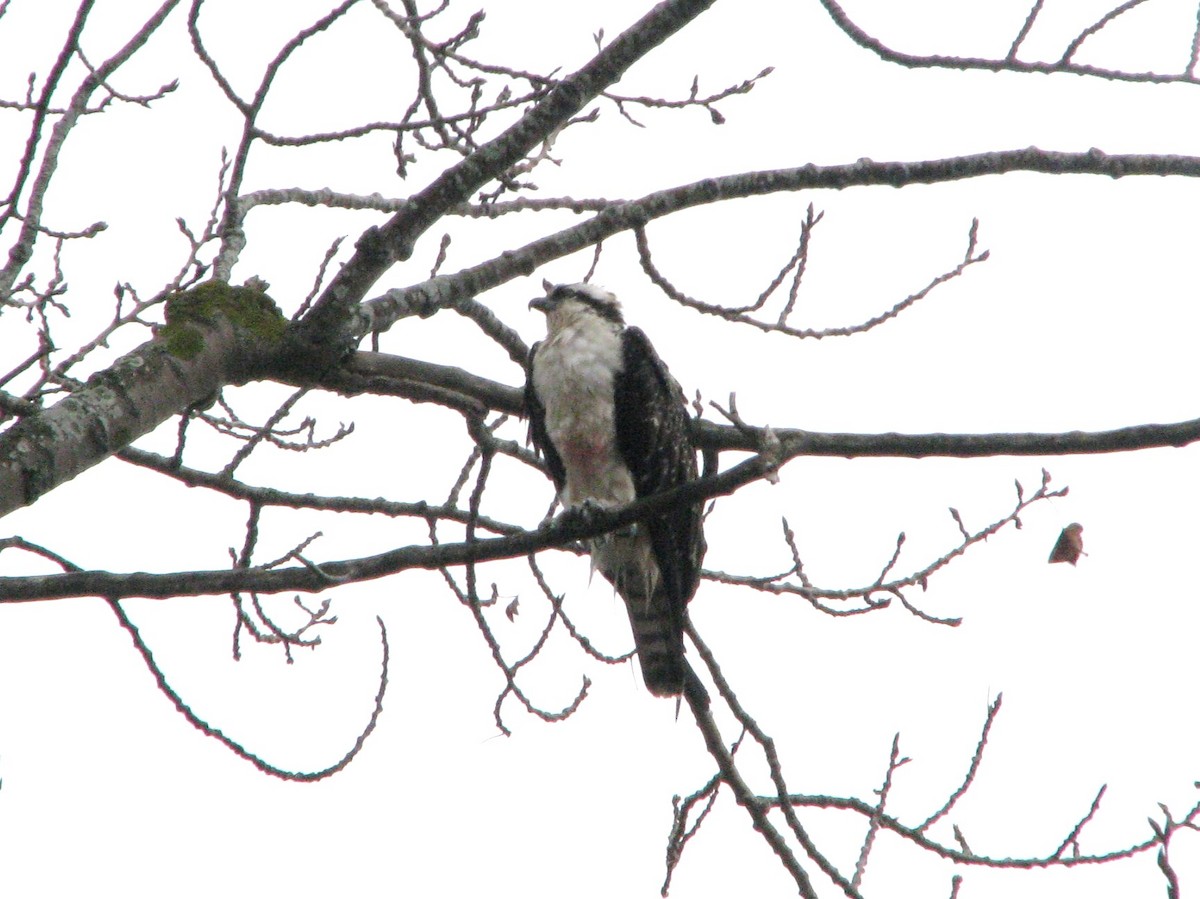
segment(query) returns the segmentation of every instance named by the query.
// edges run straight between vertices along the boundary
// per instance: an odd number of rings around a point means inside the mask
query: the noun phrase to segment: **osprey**
[[[565,510],[593,505],[613,509],[697,477],[696,453],[689,434],[685,397],[641,329],[626,326],[615,295],[591,284],[547,285],[547,296],[532,300],[528,305],[546,314],[548,338],[533,345],[528,358],[525,401],[533,444],[545,460]],[[697,589],[704,544],[700,507],[691,503],[588,542],[593,563],[625,601],[646,688],[655,695],[668,696],[682,693],[687,672],[682,639],[686,604]]]

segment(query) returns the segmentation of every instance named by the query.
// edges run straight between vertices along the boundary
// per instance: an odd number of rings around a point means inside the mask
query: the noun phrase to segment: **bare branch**
[[[379,688],[375,698],[374,709],[365,727],[358,735],[353,746],[341,759],[326,768],[308,772],[287,770],[274,766],[198,716],[169,683],[137,628],[118,601],[109,599],[108,603],[121,625],[129,635],[160,690],[192,726],[202,733],[219,741],[235,754],[249,762],[264,773],[288,781],[312,782],[326,778],[344,769],[358,754],[373,731],[382,712],[382,705],[387,686],[389,656],[386,629],[381,619],[376,619],[379,625],[382,647],[382,665]]]
[[[1044,4],[1044,0],[1034,0],[1034,3],[1019,32],[1014,40],[1006,57],[1006,61],[1015,61],[1021,45],[1031,30]]]
[[[780,806],[791,831],[810,859],[851,899],[861,899],[855,886],[844,878],[818,849],[786,800],[788,793],[773,739],[767,735],[741,705],[722,673],[716,659],[689,621],[685,630],[700,654],[722,697],[739,722],[753,737],[762,749],[767,761],[771,778],[781,801]],[[711,719],[707,705],[697,701],[689,692],[686,697],[701,729],[710,752],[718,762],[724,779],[750,814],[755,827],[764,837],[796,881],[802,896],[815,895],[807,876],[779,834],[767,821],[763,804],[742,793],[746,788],[730,757],[719,742],[714,740],[707,731]]]
[[[854,164],[818,167],[810,164],[799,168],[754,172],[709,179],[649,194],[635,201],[612,201],[601,213],[584,222],[539,239],[486,262],[403,289],[394,290],[359,307],[360,320],[351,328],[358,336],[390,327],[394,322],[410,314],[414,304],[428,314],[532,272],[544,264],[582,250],[619,233],[644,227],[650,221],[690,208],[726,200],[793,191],[879,185],[898,187],[946,182],[1019,171],[1053,174],[1093,174],[1116,178],[1145,175],[1200,177],[1200,157],[1150,154],[1108,155],[1095,148],[1085,153],[1063,153],[1031,147],[1023,150],[992,152],[944,159],[909,162],[877,162],[865,158]],[[931,289],[988,257],[974,251],[977,226],[973,224],[968,237],[968,248],[962,262],[881,316],[885,321],[926,295]]]
[[[673,873],[681,858],[686,845],[697,833],[714,806],[722,781],[719,773],[711,778],[704,786],[683,800],[677,794],[673,799],[674,820],[668,840],[666,855],[666,873],[660,892],[663,897],[667,897]],[[693,808],[700,800],[704,800],[704,805],[688,827],[689,816]],[[730,753],[731,757],[736,750],[736,744]]]
[[[370,580],[410,568],[437,569],[474,562],[517,557],[612,531],[656,514],[678,502],[696,502],[728,493],[772,471],[771,463],[755,456],[721,473],[637,501],[615,511],[597,510],[587,516],[563,516],[540,528],[510,536],[431,546],[410,546],[359,559],[321,563],[319,572],[308,566],[261,570],[183,572],[168,574],[85,572],[49,576],[0,578],[0,603],[97,594],[117,599],[138,596],[157,598],[249,592],[272,593],[286,590],[317,591],[328,587],[331,579],[339,583]]]
[[[116,455],[124,461],[147,468],[176,479],[189,486],[212,489],[232,498],[246,500],[256,505],[350,513],[446,520],[466,524],[470,514],[467,510],[448,505],[431,504],[425,501],[407,502],[390,501],[380,498],[320,496],[312,493],[295,493],[269,487],[249,485],[226,476],[198,470],[175,464],[171,459],[128,446]],[[514,534],[523,532],[521,527],[479,514],[475,519],[478,526],[498,534]]]
[[[315,304],[306,325],[315,344],[327,344],[330,334],[340,335],[354,304],[360,301],[373,284],[393,263],[410,257],[416,240],[448,210],[467,200],[478,189],[507,170],[539,143],[546,140],[563,122],[581,110],[584,103],[617,79],[628,67],[708,7],[713,0],[669,0],[656,7],[575,74],[565,79],[521,118],[519,122],[435,179],[382,227],[366,232],[357,244],[356,251]]]
[[[950,848],[931,839],[918,829],[907,827],[886,813],[878,816],[879,826],[918,847],[944,859],[960,864],[999,869],[1034,869],[1052,867],[1070,868],[1079,865],[1098,865],[1135,857],[1161,845],[1161,836],[1157,835],[1148,840],[1105,853],[1073,856],[1002,857],[979,854],[963,849]],[[875,804],[858,799],[820,795],[792,794],[786,798],[791,805],[808,808],[836,809],[854,812],[868,820],[878,812]],[[775,808],[780,802],[775,796],[759,796],[759,802]],[[1193,821],[1198,811],[1194,810],[1188,820]]]
[[[975,777],[982,759],[990,732],[1002,703],[1002,694],[997,694],[996,698],[989,706],[980,738],[963,782],[954,792],[943,806],[918,826],[916,830],[925,831],[949,812],[974,782]]]
[[[1020,73],[1069,74],[1095,77],[1107,80],[1146,83],[1199,83],[1191,65],[1178,74],[1161,73],[1148,71],[1132,72],[1072,62],[1072,58],[1082,44],[1125,12],[1141,4],[1145,0],[1130,0],[1116,7],[1080,33],[1068,44],[1060,58],[1054,62],[1022,61],[1015,57],[1042,5],[1041,0],[1037,1],[1005,58],[986,58],[945,55],[914,55],[891,48],[851,20],[837,0],[820,0],[834,22],[853,41],[886,61],[912,68],[943,68],[961,70],[1007,71]]]
[[[689,308],[733,322],[749,325],[767,333],[778,333],[797,338],[821,339],[827,337],[845,337],[866,332],[896,317],[927,296],[937,287],[962,275],[968,267],[987,260],[988,251],[975,252],[978,223],[976,219],[969,230],[967,250],[962,262],[953,268],[937,276],[924,287],[895,304],[889,309],[863,322],[853,325],[821,329],[798,329],[785,324],[793,306],[804,266],[799,266],[789,301],[776,322],[765,322],[745,314],[737,308],[730,308],[694,299],[675,287],[654,265],[645,230],[639,227],[634,228],[641,266],[650,280],[671,299]],[[807,255],[807,237],[812,224],[803,233],[801,246],[795,258],[797,264]],[[758,302],[742,309],[754,309],[761,305],[762,297]]]
[[[1103,30],[1108,24],[1121,15],[1145,2],[1145,0],[1127,0],[1119,6],[1111,10],[1094,23],[1085,29],[1074,39],[1069,43],[1060,60],[1060,64],[1067,65],[1078,50],[1087,39]]]
[[[885,593],[896,597],[909,612],[927,622],[941,625],[956,626],[962,622],[959,618],[938,618],[921,611],[908,600],[904,590],[915,587],[925,588],[930,577],[967,551],[1010,524],[1016,525],[1025,509],[1034,504],[1067,494],[1067,488],[1049,490],[1050,475],[1043,469],[1042,482],[1037,491],[1027,497],[1019,489],[1017,503],[1006,515],[975,532],[967,531],[955,510],[951,509],[960,530],[961,542],[935,560],[908,574],[884,581],[884,577],[894,568],[904,541],[901,534],[895,551],[876,580],[868,586],[845,589],[818,588],[802,572],[803,568],[793,534],[785,523],[784,536],[793,559],[793,566],[780,574],[768,577],[729,574],[725,572],[704,570],[703,577],[719,582],[748,587],[766,593],[796,595],[808,600],[817,610],[829,614],[864,613],[889,607],[888,599],[879,599],[876,594]],[[818,600],[845,600],[858,599],[862,604],[850,610],[833,610]],[[786,578],[796,575],[798,583],[789,582]]]
[[[1095,817],[1107,788],[1106,784],[1101,786],[1088,811],[1072,830],[1055,852],[1054,857],[1060,859],[1069,848],[1073,850],[1073,856],[1079,856],[1078,838],[1084,827]]]
[[[899,758],[899,732],[894,737],[884,782],[878,793],[879,799],[875,813],[871,816],[868,829],[864,839],[851,883],[856,890],[860,888],[867,864],[869,855],[880,827],[881,820],[894,780],[894,776],[897,769],[908,762],[909,758]]]
[[[764,804],[758,800],[743,779],[730,752],[726,748],[707,703],[699,700],[693,692],[685,692],[685,697],[691,709],[709,752],[716,761],[723,781],[728,784],[736,800],[747,812],[755,829],[760,833],[794,881],[800,894],[808,899],[815,899],[816,895],[808,874],[800,864],[784,838],[769,820]]]
[[[7,264],[0,270],[0,300],[7,300],[11,295],[17,276],[32,255],[34,242],[42,222],[44,199],[57,166],[59,154],[74,126],[86,110],[91,95],[143,46],[180,0],[165,0],[123,47],[103,63],[92,70],[75,92],[68,107],[53,127],[42,156],[42,164],[30,187],[20,235],[9,251]],[[80,33],[94,0],[84,0],[79,9],[66,46],[59,58],[59,66],[46,86],[42,103],[47,104],[73,49],[77,47]],[[10,196],[9,202],[15,203],[32,159],[40,131],[42,113],[40,109],[26,149],[26,158],[22,163],[18,180]]]

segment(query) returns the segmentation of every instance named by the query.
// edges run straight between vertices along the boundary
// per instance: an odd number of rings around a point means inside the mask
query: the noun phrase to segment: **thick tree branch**
[[[467,298],[545,262],[662,214],[719,199],[807,187],[845,187],[854,184],[891,184],[898,186],[1021,170],[1107,174],[1113,177],[1136,174],[1200,175],[1200,158],[1173,156],[1106,156],[1102,153],[1062,154],[1031,149],[918,163],[857,163],[851,166],[815,167],[754,173],[700,182],[614,206],[589,221],[472,269],[436,278],[406,292],[408,302],[423,295],[432,307]],[[128,410],[116,420],[66,428],[55,421],[61,417],[77,422],[81,401],[87,407],[92,400],[73,397],[43,415],[51,424],[56,440],[18,443],[23,432],[11,428],[4,440],[25,448],[22,460],[0,451],[0,514],[24,504],[115,451],[168,417],[235,380],[206,365],[207,378],[178,394],[151,390],[157,411],[148,417]],[[1200,422],[1192,421],[1169,425],[1145,425],[1099,433],[968,435],[820,435],[797,431],[778,432],[782,440],[803,443],[803,448],[785,455],[912,456],[1052,455],[1067,452],[1106,452],[1191,443],[1200,435]],[[363,356],[340,371],[321,374],[320,366],[274,366],[282,380],[311,382],[328,376],[331,388],[354,392],[383,386],[390,377],[397,394],[406,389],[412,398],[448,402],[458,396],[473,396],[490,406],[513,412],[514,389],[495,386],[465,373],[451,377],[449,370],[436,371],[427,363],[409,365],[401,376],[395,373],[406,364]],[[700,427],[706,445],[721,449],[755,449],[736,428]],[[376,328],[394,306],[395,298],[372,307]],[[49,460],[33,461],[32,452],[43,458],[49,445],[57,454],[49,477],[40,472]],[[147,386],[153,382],[144,367],[122,371]],[[104,435],[86,448],[70,437],[86,433]],[[421,394],[416,381],[423,375],[439,392]],[[97,396],[101,399],[113,396],[106,389]],[[450,381],[448,394],[438,380]],[[30,432],[39,425],[22,423]],[[104,376],[113,377],[119,365]]]
[[[304,328],[315,344],[326,343],[328,334],[342,335],[354,308],[391,264],[409,258],[418,238],[451,209],[469,200],[475,191],[505,173],[539,143],[545,141],[588,102],[621,77],[629,67],[709,7],[714,0],[668,0],[659,4],[574,74],[564,79],[510,128],[450,168],[414,197],[382,227],[369,229],[357,242],[355,255],[344,266],[318,300]]]
[[[769,453],[755,456],[719,474],[652,496],[611,513],[597,510],[586,516],[562,516],[541,528],[509,536],[458,543],[405,547],[371,557],[286,568],[188,572],[165,574],[89,572],[22,578],[0,578],[0,602],[101,595],[117,598],[221,594],[235,591],[276,592],[286,590],[317,591],[344,583],[371,580],[411,568],[430,569],[520,556],[608,532],[657,513],[677,502],[693,502],[727,494],[774,471],[781,464],[800,455],[870,456],[893,455],[921,456],[1040,455],[1074,451],[1091,453],[1145,448],[1146,444],[1133,439],[1147,429],[1173,433],[1172,439],[1150,445],[1179,445],[1200,438],[1200,422],[1195,421],[1179,426],[1147,426],[1107,432],[1030,435],[825,435],[796,431],[773,431],[779,442]],[[747,449],[754,436],[708,424],[706,429],[728,438],[726,449]],[[1180,432],[1191,436],[1180,441]]]
[[[357,351],[350,355],[342,367],[322,374],[299,372],[290,373],[287,382],[302,386],[314,386],[349,395],[365,393],[398,396],[415,401],[432,401],[472,414],[481,414],[489,409],[512,415],[523,415],[522,388],[509,386],[477,376],[461,368],[383,353]]]
[[[122,448],[176,414],[214,395],[224,385],[244,382],[261,374],[266,360],[274,353],[283,332],[283,321],[270,299],[255,291],[210,282],[168,303],[168,323],[157,337],[120,358],[113,366],[93,376],[81,389],[43,412],[30,415],[0,435],[0,516],[29,503]]]
[[[898,434],[817,432],[787,428],[772,429],[784,445],[784,458],[806,455],[853,458],[880,457],[921,458],[925,457],[1046,456],[1123,452],[1162,447],[1184,447],[1200,440],[1200,418],[1170,423],[1147,423],[1101,431]],[[495,411],[513,415],[524,414],[521,388],[492,381],[455,367],[387,354],[356,352],[341,369],[303,380],[293,379],[286,382],[319,387],[347,394],[369,392],[412,399],[446,402],[439,390],[458,398],[455,408],[476,409],[475,403]],[[693,420],[693,436],[701,449],[755,452],[764,436],[762,429],[743,429],[706,420]]]
[[[86,389],[4,432],[0,439],[0,515],[18,508],[127,445],[136,437],[230,383],[247,378],[247,362],[225,354],[247,351],[246,344],[206,342],[206,355],[183,364],[156,340],[144,345],[90,382]],[[1200,418],[1167,424],[1144,424],[1097,432],[957,434],[871,434],[810,432],[798,429],[772,429],[782,446],[781,461],[799,456],[868,457],[922,457],[1044,456],[1132,451],[1158,447],[1182,447],[1200,440]],[[459,368],[389,355],[358,352],[344,366],[327,373],[286,371],[279,380],[351,394],[370,392],[441,403],[473,415],[486,407],[514,415],[523,412],[519,389],[481,378]],[[704,449],[756,452],[765,436],[764,430],[694,421],[697,444]],[[257,357],[255,367],[269,364]],[[165,383],[156,381],[160,370]]]
[[[822,433],[790,429],[773,429],[783,445],[783,458],[789,459],[799,455],[855,458],[882,457],[924,458],[929,457],[972,458],[990,456],[1045,456],[1121,452],[1160,447],[1181,447],[1200,441],[1200,418],[1169,424],[1144,424],[1096,432],[1075,431],[1052,433],[930,434],[878,434]],[[700,446],[715,449],[753,451],[758,428],[745,433],[736,428],[703,421],[697,423]]]
[[[818,432],[786,428],[772,428],[784,447],[783,456],[787,460],[799,455],[854,458],[883,457],[922,458],[926,457],[1045,456],[1122,452],[1161,447],[1182,447],[1200,441],[1200,418],[1165,424],[1142,424],[1101,431],[904,434],[894,433],[879,434]],[[360,352],[353,354],[343,369],[305,380],[304,384],[350,394],[368,391],[420,400],[430,391],[451,391],[470,409],[472,401],[498,412],[523,414],[521,389],[482,378],[458,368],[402,357]],[[765,434],[763,429],[737,427],[704,420],[693,420],[693,435],[700,449],[756,452]]]

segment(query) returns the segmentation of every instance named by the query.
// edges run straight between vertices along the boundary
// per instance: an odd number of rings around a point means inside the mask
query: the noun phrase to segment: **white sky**
[[[278,766],[315,769],[336,761],[368,717],[380,657],[374,615],[387,622],[393,663],[384,716],[363,753],[344,773],[314,786],[276,782],[193,730],[162,696],[102,601],[84,599],[0,608],[0,896],[61,897],[119,889],[124,896],[658,895],[673,795],[698,789],[714,770],[687,713],[646,695],[631,668],[600,669],[558,644],[531,671],[526,685],[549,709],[568,701],[586,672],[593,694],[573,719],[553,727],[506,706],[512,738],[497,736],[491,710],[501,681],[471,620],[433,575],[418,573],[339,591],[323,648],[288,665],[266,648],[229,660],[233,614],[220,598],[125,603],[174,685],[200,715]],[[952,815],[977,853],[1018,856],[1052,853],[1106,782],[1109,792],[1081,847],[1097,853],[1143,840],[1160,801],[1180,815],[1198,799],[1200,732],[1193,710],[1196,449],[1091,458],[955,460],[796,460],[776,488],[761,483],[720,504],[709,522],[709,567],[756,574],[787,566],[778,517],[788,515],[812,579],[830,588],[871,582],[905,530],[901,569],[918,568],[955,543],[951,504],[973,528],[1007,514],[1016,477],[1032,492],[1044,466],[1071,491],[937,575],[916,602],[932,614],[965,618],[960,629],[932,627],[896,609],[852,619],[826,619],[803,603],[702,585],[692,613],[747,707],[777,740],[792,790],[871,798],[897,730],[905,756],[888,808],[909,824],[930,815],[962,779],[990,699],[1005,694],[980,778]],[[791,253],[807,203],[826,213],[816,232],[799,317],[811,326],[853,323],[888,307],[959,261],[973,216],[992,258],[885,327],[859,338],[800,343],[739,330],[672,307],[644,281],[627,237],[607,246],[596,278],[617,292],[686,388],[722,402],[733,390],[748,421],[821,430],[928,432],[1095,429],[1194,417],[1196,185],[1176,180],[1015,175],[935,187],[814,192],[712,206],[649,227],[660,267],[685,290],[712,303],[752,299]],[[929,158],[1028,146],[1077,151],[1196,153],[1196,87],[1113,84],[1076,78],[905,70],[882,63],[839,34],[816,3],[724,2],[632,70],[619,92],[683,96],[696,72],[708,91],[776,67],[750,95],[725,101],[722,128],[700,111],[639,114],[649,127],[636,130],[605,106],[599,124],[569,130],[554,148],[564,165],[537,170],[541,196],[630,197],[712,175],[803,164]],[[45,225],[75,230],[103,218],[110,230],[64,252],[73,317],[54,324],[63,347],[107,319],[116,280],[153,293],[184,256],[175,216],[199,226],[212,203],[220,148],[236,143],[239,125],[188,50],[180,11],[115,85],[136,94],[180,76],[181,89],[149,110],[126,107],[85,122],[62,160]],[[240,546],[246,508],[109,461],[5,520],[0,531],[47,544],[81,565],[117,571],[228,567],[227,546]],[[406,500],[443,497],[460,466],[461,424],[399,400],[310,398],[326,432],[354,420],[356,436],[322,455],[265,455],[239,472],[251,484]],[[394,58],[405,51],[364,8],[292,62],[263,123],[278,131],[322,130],[400,114],[409,97]],[[589,8],[527,0],[492,5],[476,54],[523,68],[573,70],[590,56],[594,31],[616,36],[646,5],[627,1]],[[905,51],[1003,55],[1027,12],[1024,3],[858,2],[844,8],[877,36]],[[322,253],[336,235],[355,236],[378,215],[280,207],[254,211],[237,279],[260,274],[289,313],[308,291]],[[792,895],[790,882],[727,794],[675,872],[672,896]],[[418,165],[400,182],[385,138],[302,151],[255,150],[246,189],[295,186],[400,196],[424,186],[437,168]],[[211,50],[244,93],[279,43],[323,5],[213,2],[201,19]],[[1155,0],[1085,47],[1079,62],[1178,69],[1186,62],[1195,4]],[[314,558],[348,558],[423,539],[423,525],[266,512],[258,560],[275,558],[318,529]],[[969,869],[961,896],[1162,895],[1150,855],[1116,868],[997,874]],[[0,27],[0,96],[22,96],[29,70],[45,73],[73,3],[14,0]],[[459,319],[402,324],[383,349],[455,364],[515,385],[521,372]],[[948,896],[954,868],[883,836],[862,886],[869,897]],[[622,609],[579,560],[544,554],[576,620],[614,653],[629,641]],[[455,223],[448,272],[577,220],[566,215]],[[543,323],[524,306],[542,279],[578,281],[591,261],[584,253],[481,297],[531,341]],[[1050,0],[1024,58],[1049,56],[1106,6]],[[542,610],[516,562],[480,572],[526,603],[515,624],[495,623],[513,653],[540,630]],[[93,61],[125,38],[147,3],[99,1],[86,43]],[[835,863],[851,871],[862,829],[845,815],[802,816]],[[430,269],[442,231],[435,228],[379,288],[417,283]],[[1080,520],[1088,554],[1076,568],[1044,563],[1060,528]],[[551,498],[549,484],[522,476],[512,487],[517,519],[533,522]],[[1200,840],[1179,836],[1171,857],[1185,884],[1200,882]],[[189,464],[220,468],[231,450],[194,430]],[[0,159],[24,141],[24,118],[0,115]],[[20,555],[4,553],[0,575],[48,570]],[[174,423],[137,445],[169,453]],[[253,387],[229,392],[249,412],[266,407]],[[0,331],[0,360],[29,353]],[[748,765],[756,789],[770,789],[760,767]]]

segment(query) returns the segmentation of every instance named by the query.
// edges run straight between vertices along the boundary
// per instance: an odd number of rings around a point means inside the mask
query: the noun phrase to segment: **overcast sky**
[[[673,796],[697,790],[715,771],[688,713],[646,694],[633,667],[603,668],[558,645],[529,672],[529,691],[554,709],[592,677],[591,695],[574,718],[552,726],[506,705],[511,738],[498,735],[491,711],[502,682],[471,619],[434,574],[416,573],[338,591],[322,647],[289,665],[267,648],[230,660],[231,610],[220,598],[125,602],[174,686],[202,717],[280,768],[318,770],[344,754],[369,716],[381,659],[376,614],[387,624],[393,669],[383,715],[364,752],[336,778],[310,785],[274,781],[190,727],[159,691],[103,601],[80,599],[0,608],[0,894],[17,897],[149,896],[658,895]],[[1005,695],[977,783],[933,836],[951,845],[954,822],[977,853],[1014,857],[1051,854],[1106,783],[1105,801],[1080,844],[1095,854],[1144,840],[1161,801],[1180,815],[1198,800],[1200,732],[1194,713],[1196,449],[1101,457],[892,460],[803,459],[718,505],[708,524],[709,568],[754,575],[788,567],[779,521],[786,514],[814,582],[833,588],[872,582],[905,531],[901,570],[917,569],[956,544],[950,505],[975,529],[1010,511],[1016,478],[1032,493],[1044,467],[1069,490],[938,574],[915,600],[930,615],[963,618],[960,628],[933,626],[898,609],[846,619],[824,617],[802,602],[702,584],[691,613],[750,711],[777,740],[791,790],[872,799],[896,731],[911,762],[899,771],[888,809],[908,824],[931,815],[962,780],[990,701]],[[701,209],[649,228],[661,269],[699,299],[732,304],[752,301],[793,251],[807,204],[826,214],[815,232],[798,318],[808,327],[854,324],[891,306],[961,260],[973,218],[990,257],[895,321],[858,338],[800,342],[726,325],[674,307],[644,279],[627,236],[606,247],[595,278],[619,294],[689,393],[724,402],[732,390],[750,423],[850,432],[1070,431],[1194,418],[1196,185],[1181,179],[1016,175],[929,187],[790,194]],[[719,128],[700,110],[642,112],[638,129],[604,105],[599,123],[571,128],[554,147],[563,164],[537,170],[538,196],[629,198],[708,176],[811,163],[922,159],[1013,148],[1192,154],[1200,141],[1195,85],[1116,84],[1077,77],[899,69],[849,42],[814,0],[790,4],[725,0],[633,69],[618,88],[623,94],[684,96],[697,72],[704,92],[776,67],[750,94],[724,101]],[[189,49],[182,9],[113,86],[141,95],[178,76],[181,88],[148,109],[124,106],[84,122],[62,158],[45,225],[71,231],[104,219],[109,231],[63,253],[73,317],[54,322],[62,347],[95,332],[118,280],[152,294],[185,257],[175,217],[202,225],[216,191],[220,148],[236,144],[240,124]],[[0,530],[48,545],[83,567],[123,571],[229,567],[228,546],[240,546],[246,509],[109,460],[5,520]],[[400,400],[310,398],[326,434],[353,420],[356,435],[324,454],[263,456],[238,472],[246,481],[314,492],[411,500],[444,497],[462,461],[462,424]],[[263,118],[271,130],[299,134],[401,115],[409,97],[394,56],[406,52],[364,7],[294,59]],[[967,896],[1163,895],[1151,854],[1119,867],[994,874],[954,867],[883,836],[862,885],[869,897],[946,896],[957,872]],[[490,6],[475,55],[528,70],[571,72],[649,4],[574,5],[511,0]],[[862,0],[843,5],[872,34],[906,52],[1004,56],[1028,6]],[[309,291],[326,246],[381,220],[379,214],[279,207],[253,212],[236,281],[259,274],[288,313]],[[400,197],[423,187],[448,156],[397,177],[387,138],[301,151],[255,150],[245,188],[301,186]],[[726,794],[676,871],[672,896],[791,895],[795,887]],[[211,1],[200,20],[211,51],[244,94],[281,41],[325,10],[322,4]],[[1187,63],[1195,5],[1155,0],[1085,45],[1080,63],[1178,71]],[[258,559],[275,558],[318,529],[314,558],[344,559],[424,540],[424,525],[266,512]],[[47,72],[74,4],[13,0],[0,25],[0,96],[23,97],[29,71]],[[395,328],[384,350],[455,364],[515,386],[522,372],[460,321],[441,316]],[[581,558],[544,554],[578,621],[611,653],[629,648],[623,609]],[[471,265],[578,220],[569,214],[457,223],[445,271]],[[588,252],[480,297],[531,342],[545,323],[525,307],[542,280],[579,281],[592,261]],[[1049,0],[1023,58],[1052,58],[1107,5]],[[84,41],[93,62],[124,40],[153,3],[99,0]],[[528,609],[500,636],[515,648],[541,628],[537,601],[516,562],[480,572]],[[857,818],[809,813],[804,819],[835,864],[852,871],[862,828]],[[431,269],[442,231],[434,228],[379,289],[419,283]],[[1087,554],[1076,567],[1045,564],[1061,527],[1082,521]],[[533,524],[552,499],[549,483],[514,479],[511,499]],[[27,116],[0,110],[0,158],[14,160],[26,136]],[[1181,835],[1171,857],[1185,884],[1200,882],[1200,840]],[[220,468],[230,452],[196,436],[189,464]],[[252,412],[287,392],[250,387],[227,392]],[[46,564],[6,551],[0,575],[47,572]],[[174,422],[137,444],[170,454]],[[23,348],[0,327],[0,371]],[[771,789],[759,765],[748,765],[756,790]],[[455,24],[476,8],[451,7]]]

